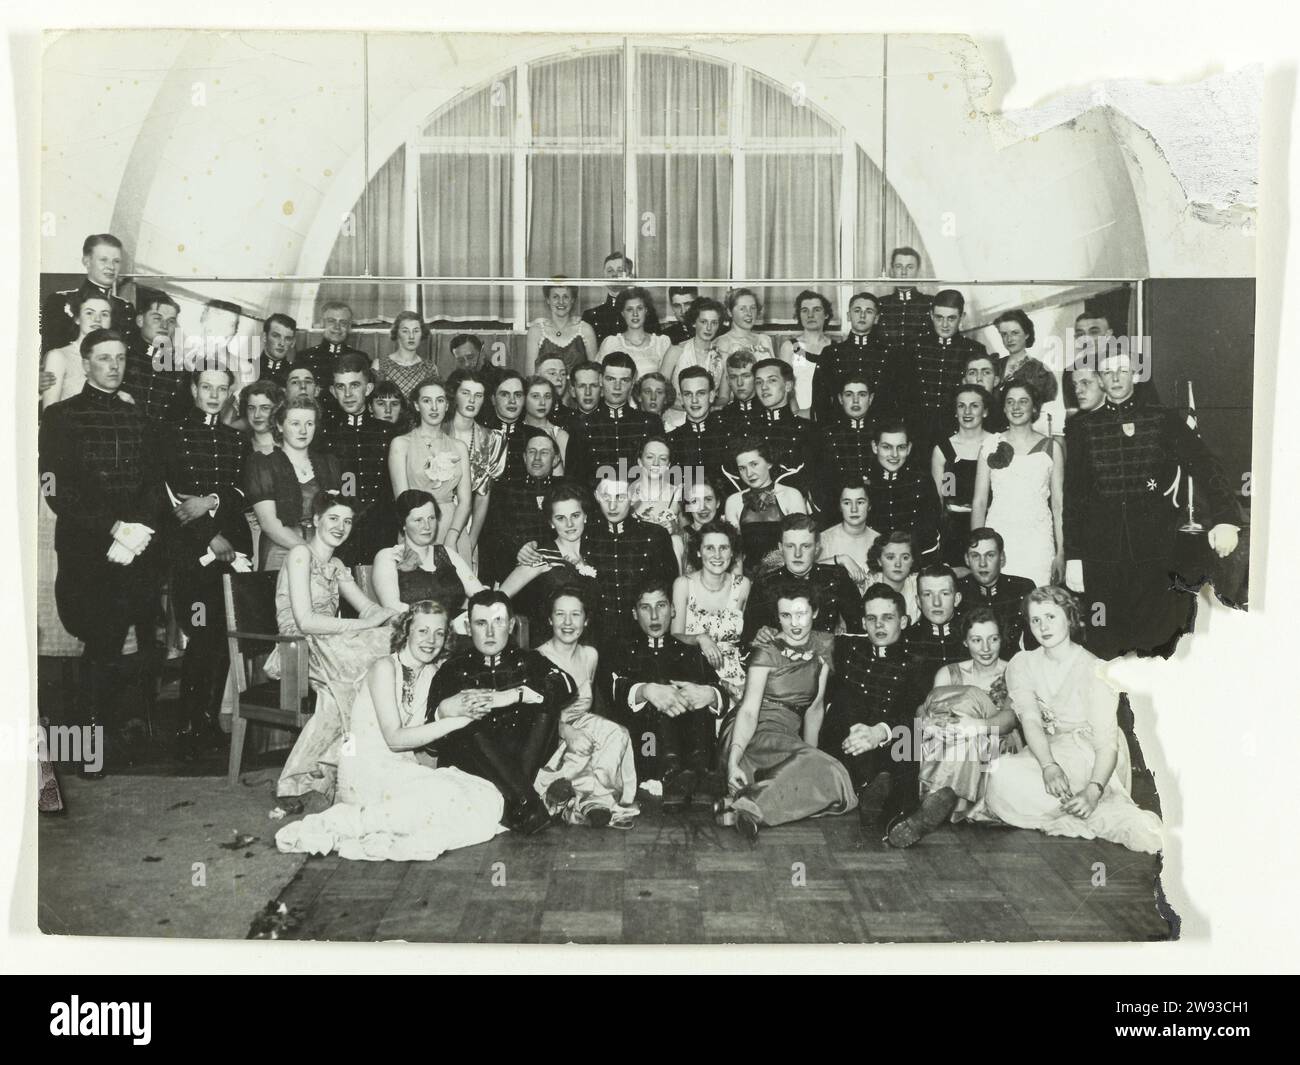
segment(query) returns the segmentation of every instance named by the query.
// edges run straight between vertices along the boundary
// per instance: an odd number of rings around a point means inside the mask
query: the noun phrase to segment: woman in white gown
[[[534,786],[553,814],[558,812],[567,823],[599,827],[630,828],[639,811],[636,802],[637,781],[631,738],[624,726],[593,712],[593,684],[598,660],[597,649],[582,641],[588,618],[587,594],[580,587],[560,585],[550,596],[547,609],[553,636],[536,649],[570,675],[578,685],[578,697],[564,710],[559,727],[561,744],[549,762],[538,772]]]
[[[427,599],[413,605],[399,622],[393,638],[394,653],[373,663],[353,704],[350,733],[345,741],[338,771],[338,802],[327,810],[282,826],[275,838],[279,851],[324,854],[335,851],[348,860],[430,861],[449,850],[484,842],[499,832],[504,800],[493,784],[455,768],[432,768],[417,760],[415,751],[468,724],[490,708],[491,692],[465,691],[441,703],[445,717],[424,723],[429,685],[444,657],[449,624],[445,607]]]
[[[1033,425],[1042,408],[1036,392],[1028,384],[1016,383],[1005,388],[1004,409],[1009,427],[986,444],[979,457],[972,507],[971,528],[991,527],[997,530],[1005,543],[1006,572],[1032,580],[1037,587],[1062,581],[1064,575],[1063,508],[1064,455],[1060,441],[1034,431]]]
[[[1163,842],[1159,816],[1138,807],[1131,797],[1131,770],[1126,741],[1117,725],[1117,695],[1099,674],[1100,661],[1077,642],[1084,629],[1079,609],[1070,593],[1060,587],[1041,587],[1028,594],[1025,605],[1028,627],[1041,646],[1016,654],[1006,669],[1006,687],[1029,749],[999,757],[989,774],[985,799],[988,812],[1015,827],[1038,829],[1051,835],[1112,841],[1137,852],[1158,853]]]

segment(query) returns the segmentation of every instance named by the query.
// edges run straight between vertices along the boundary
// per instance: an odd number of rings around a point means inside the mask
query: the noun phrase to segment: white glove
[[[1208,532],[1208,541],[1210,546],[1220,558],[1226,557],[1234,552],[1238,545],[1239,535],[1239,528],[1233,525],[1224,523],[1215,526]]]
[[[1077,593],[1082,593],[1084,589],[1083,568],[1081,560],[1075,559],[1066,561],[1065,576],[1065,582],[1068,589]]]
[[[120,542],[114,541],[111,545],[107,553],[107,557],[109,561],[123,566],[128,565],[134,561],[136,557],[135,553],[123,546]]]
[[[154,530],[143,524],[127,522],[119,522],[113,534],[114,540],[134,555],[138,555],[146,549],[152,537]]]

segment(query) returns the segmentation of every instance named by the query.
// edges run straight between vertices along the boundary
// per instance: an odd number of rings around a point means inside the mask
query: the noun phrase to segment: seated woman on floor
[[[1100,677],[1100,660],[1078,643],[1084,629],[1080,609],[1070,592],[1058,586],[1043,586],[1027,594],[1023,610],[1028,625],[1040,647],[1014,655],[1006,670],[1006,683],[1013,708],[1021,724],[1028,749],[999,759],[996,772],[990,774],[986,795],[987,810],[1000,820],[1017,827],[1038,829],[1052,835],[1112,841],[1135,851],[1158,853],[1162,846],[1162,826],[1157,814],[1139,808],[1131,797],[1131,771],[1126,740],[1117,725],[1117,693]]]
[[[808,583],[788,580],[775,589],[780,632],[760,631],[749,659],[743,699],[735,718],[722,729],[727,775],[738,831],[752,842],[763,825],[772,826],[826,814],[840,814],[856,808],[858,800],[848,771],[838,759],[817,749],[827,682],[833,667],[833,636],[813,629],[818,609],[816,588]]]
[[[317,695],[316,708],[294,745],[278,782],[277,795],[288,798],[316,790],[332,798],[342,737],[348,730],[349,714],[358,683],[373,663],[389,651],[390,633],[388,623],[396,612],[373,603],[358,587],[347,567],[333,555],[351,532],[354,516],[353,506],[346,498],[322,492],[312,501],[312,533],[306,544],[291,548],[278,575],[275,598],[278,630],[281,634],[307,636],[309,681]],[[274,679],[280,677],[279,646],[266,661],[265,672]],[[337,617],[341,597],[359,616],[353,619]]]
[[[446,607],[435,601],[417,601],[399,620],[391,638],[392,653],[373,662],[351,708],[350,753],[339,763],[337,802],[327,810],[284,825],[275,836],[280,852],[337,853],[349,860],[430,861],[448,850],[484,843],[500,831],[503,797],[491,783],[455,768],[432,768],[417,760],[415,751],[470,723],[491,708],[491,693],[469,689],[442,701],[440,720],[424,723],[429,684],[445,659],[449,629]]]
[[[582,641],[590,612],[590,594],[582,588],[571,584],[558,586],[548,597],[547,608],[552,636],[535,649],[574,679],[578,688],[578,697],[562,711],[559,726],[560,746],[547,764],[538,773],[534,786],[553,815],[557,813],[568,823],[601,827],[630,828],[640,809],[635,804],[637,781],[631,738],[626,728],[605,716],[592,712],[594,679],[598,660],[596,648]]]
[[[962,637],[970,656],[967,660],[941,665],[934,679],[934,687],[919,711],[921,808],[891,827],[888,840],[896,847],[910,846],[948,820],[997,821],[986,812],[984,798],[990,773],[996,770],[995,761],[1000,755],[1017,753],[1023,746],[1006,686],[1006,662],[1000,658],[1001,636],[997,618],[992,609],[978,606],[961,618]]]
[[[382,548],[375,556],[371,579],[372,589],[380,605],[393,610],[405,610],[409,604],[430,598],[442,603],[452,619],[454,631],[463,635],[466,631],[462,614],[468,597],[485,587],[477,578],[470,567],[453,548],[435,543],[435,536],[441,514],[439,505],[430,493],[417,489],[408,489],[397,496],[394,505],[401,531],[396,546]]]

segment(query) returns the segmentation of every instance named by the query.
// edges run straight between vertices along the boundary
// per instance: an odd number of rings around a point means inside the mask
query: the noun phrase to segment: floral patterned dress
[[[743,578],[740,574],[733,575],[726,604],[720,608],[709,608],[701,605],[700,594],[702,587],[698,574],[688,577],[688,592],[684,633],[688,635],[705,634],[712,638],[724,658],[717,671],[720,679],[734,702],[738,703],[743,694],[746,672],[740,649],[740,640],[743,628],[744,612],[739,599]]]

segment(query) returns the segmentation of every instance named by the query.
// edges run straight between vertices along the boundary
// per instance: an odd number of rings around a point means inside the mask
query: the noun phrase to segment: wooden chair
[[[235,693],[232,717],[228,778],[230,785],[238,782],[248,721],[300,730],[312,714],[313,700],[308,680],[308,649],[306,637],[279,635],[275,617],[276,571],[224,575],[223,581],[229,655]],[[280,648],[281,679],[254,683],[254,661],[270,653],[277,644]]]

